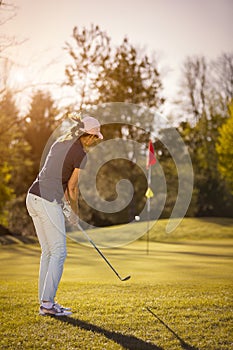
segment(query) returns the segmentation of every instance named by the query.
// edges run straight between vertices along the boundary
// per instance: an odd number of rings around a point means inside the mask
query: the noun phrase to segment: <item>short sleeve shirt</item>
[[[57,141],[52,145],[48,154],[45,161],[44,165],[39,174],[37,178],[34,182],[29,190],[29,192],[39,196],[50,201],[54,201],[55,200],[59,203],[61,203],[65,191],[67,187],[68,182],[75,168],[84,169],[86,164],[87,159],[86,154],[80,141],[81,140],[68,140],[61,142]]]

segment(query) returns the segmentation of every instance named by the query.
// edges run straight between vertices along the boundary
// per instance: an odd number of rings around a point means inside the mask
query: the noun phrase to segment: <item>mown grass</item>
[[[186,218],[181,221],[176,229],[170,233],[166,233],[166,228],[168,224],[169,220],[167,219],[162,220],[158,220],[152,227],[150,234],[150,239],[153,241],[159,241],[157,240],[166,241],[189,241],[191,240],[196,241],[225,239],[232,238],[233,234],[233,218],[213,218]],[[173,219],[174,223],[179,219]]]
[[[149,228],[150,226],[150,233],[149,235],[150,241],[162,242],[195,241],[222,240],[232,238],[233,234],[233,218],[186,218],[184,219],[163,219],[156,221],[150,221]],[[143,240],[147,240],[148,225],[146,221],[142,222],[133,222],[129,224],[112,226],[112,227],[97,228],[88,231],[94,241],[101,247],[116,247],[125,245],[134,241],[137,239]],[[86,239],[80,231],[69,232],[69,236],[76,241],[86,244]],[[169,228],[174,228],[171,232],[167,233]]]
[[[42,317],[38,315],[37,292],[37,279],[40,250],[38,245],[14,244],[0,247],[0,304],[1,310],[0,349],[124,349],[139,350],[148,349],[187,349],[228,350],[233,348],[232,328],[233,328],[232,278],[233,238],[227,238],[220,228],[214,239],[195,240],[190,237],[191,226],[187,224],[189,239],[182,242],[181,238],[172,242],[151,242],[149,255],[146,254],[146,241],[138,241],[123,248],[102,250],[122,277],[131,274],[131,279],[126,282],[120,282],[94,249],[68,242],[68,256],[57,297],[59,302],[72,307],[74,312],[71,318],[59,318]]]

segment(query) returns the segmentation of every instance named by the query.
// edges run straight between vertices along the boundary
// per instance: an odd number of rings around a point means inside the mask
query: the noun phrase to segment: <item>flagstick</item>
[[[146,194],[147,198],[147,254],[149,254],[149,240],[150,222],[150,198],[153,197],[153,193],[150,187],[151,187],[151,166],[156,163],[156,159],[154,155],[154,150],[153,145],[151,140],[149,140],[148,151],[147,163],[148,175],[148,180],[147,178],[148,185],[148,189]]]
[[[149,234],[150,218],[150,198],[151,197],[147,198],[147,256],[149,253]],[[148,171],[148,188],[150,188],[151,184],[151,166],[149,166]]]

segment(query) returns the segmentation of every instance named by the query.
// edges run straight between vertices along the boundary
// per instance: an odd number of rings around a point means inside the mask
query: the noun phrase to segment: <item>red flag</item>
[[[154,148],[151,140],[150,139],[148,146],[148,150],[147,165],[147,169],[151,166],[155,164],[156,163],[156,159],[154,151]]]

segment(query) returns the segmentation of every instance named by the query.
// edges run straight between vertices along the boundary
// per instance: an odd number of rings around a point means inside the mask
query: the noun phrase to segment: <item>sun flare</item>
[[[18,70],[16,71],[15,71],[12,77],[12,80],[17,84],[21,84],[25,83],[26,79],[25,74],[23,71],[24,70]]]

